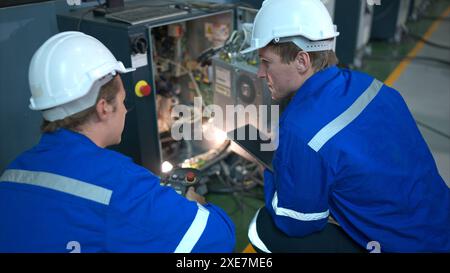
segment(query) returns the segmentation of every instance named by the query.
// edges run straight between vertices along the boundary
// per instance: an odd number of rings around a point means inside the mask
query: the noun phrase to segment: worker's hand
[[[203,205],[207,202],[206,201],[204,197],[195,192],[195,191],[194,187],[189,187],[188,191],[187,191],[185,196],[187,199],[191,201],[195,201]]]

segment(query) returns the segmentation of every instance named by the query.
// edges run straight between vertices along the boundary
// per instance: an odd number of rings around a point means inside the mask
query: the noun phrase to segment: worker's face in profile
[[[259,49],[259,54],[260,62],[257,77],[266,79],[268,86],[272,96],[272,99],[277,100],[285,98],[289,96],[299,88],[299,86],[295,86],[298,75],[297,71],[295,67],[294,62],[287,64],[282,62],[281,57],[276,54],[266,47]]]
[[[126,95],[126,93],[121,79],[119,75],[118,78],[120,89],[117,95],[115,102],[115,111],[111,115],[111,120],[110,124],[111,132],[111,145],[118,144],[121,142],[121,136],[124,129],[125,119],[126,114],[127,110],[124,103]]]

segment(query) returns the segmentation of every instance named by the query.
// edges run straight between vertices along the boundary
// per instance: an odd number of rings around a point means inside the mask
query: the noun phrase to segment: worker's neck
[[[89,122],[79,127],[77,131],[78,133],[82,134],[88,138],[98,146],[102,148],[109,146],[108,141],[108,136],[107,131],[104,125],[100,122]]]
[[[306,81],[318,71],[315,71],[311,66],[305,73],[304,77],[302,77],[302,81],[301,86],[303,86]]]
[[[302,74],[299,74],[302,76],[297,77],[297,81],[295,85],[298,88],[295,88],[288,98],[289,100],[293,98],[295,95],[308,79],[316,73],[312,67],[309,68],[309,69]]]

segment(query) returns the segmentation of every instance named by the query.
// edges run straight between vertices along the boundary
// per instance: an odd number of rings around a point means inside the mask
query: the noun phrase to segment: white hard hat
[[[279,43],[292,41],[306,52],[329,50],[334,50],[335,38],[339,35],[328,11],[324,5],[320,0],[265,0],[262,5],[255,18],[252,31],[251,46],[240,52],[244,54],[264,47],[272,41]]]
[[[53,121],[61,119],[84,110],[94,105],[101,86],[107,83],[117,72],[126,73],[135,70],[125,68],[122,62],[116,60],[112,53],[99,41],[95,38],[80,32],[70,31],[57,34],[48,39],[35,53],[32,58],[29,69],[29,80],[31,95],[29,108],[33,110],[42,110],[44,120]]]

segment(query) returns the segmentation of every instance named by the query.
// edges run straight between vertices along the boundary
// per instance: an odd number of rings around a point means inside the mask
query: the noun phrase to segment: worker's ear
[[[310,56],[307,52],[303,51],[299,51],[295,59],[295,67],[299,74],[304,74],[310,69],[311,65],[311,61]]]
[[[100,121],[103,120],[107,119],[107,118],[109,114],[113,110],[111,105],[107,103],[106,99],[100,98],[96,105],[97,118],[98,117]]]

